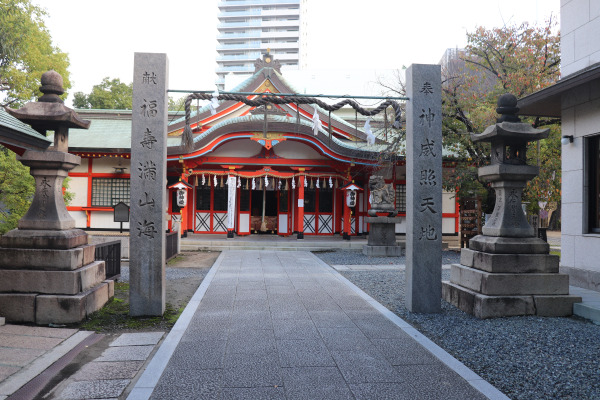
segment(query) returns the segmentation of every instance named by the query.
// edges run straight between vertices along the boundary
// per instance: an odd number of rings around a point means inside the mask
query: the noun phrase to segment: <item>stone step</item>
[[[442,296],[444,300],[455,306],[465,312],[482,319],[499,317],[529,315],[534,315],[552,317],[558,317],[569,316],[573,314],[576,307],[581,304],[581,297],[572,295],[553,295],[549,296],[541,295],[525,296],[488,296],[447,281],[442,281]]]
[[[453,264],[451,268],[451,273],[450,282],[457,284],[461,286],[485,295],[498,296],[544,295],[569,295],[569,278],[567,274],[549,273],[491,273],[458,264]]]
[[[544,254],[496,254],[477,251],[470,249],[462,249],[460,261],[462,265],[480,270],[493,273],[559,273],[559,256]]]
[[[0,270],[0,292],[7,293],[13,292],[22,293],[58,294],[73,295],[86,290],[96,285],[105,279],[105,261],[95,261],[87,265],[72,271],[57,271],[19,270]]]
[[[237,250],[253,250],[298,251],[328,251],[336,249],[328,246],[306,246],[302,247],[298,246],[274,246],[266,244],[262,245],[233,246],[225,245],[220,246],[210,245],[185,245],[181,244],[181,252],[206,251],[214,251]],[[359,250],[359,247],[353,247],[351,248],[347,247],[344,249],[350,249]]]
[[[600,306],[583,303],[576,303],[573,307],[573,314],[583,318],[588,319],[592,321],[597,324],[600,324]]]

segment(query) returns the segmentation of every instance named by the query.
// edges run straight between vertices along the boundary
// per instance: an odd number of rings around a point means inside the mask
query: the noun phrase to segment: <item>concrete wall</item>
[[[600,82],[596,81],[565,93],[562,98],[562,135],[574,135],[574,142],[562,146],[562,214],[561,271],[569,273],[572,284],[593,289],[600,289],[600,234],[588,234],[585,222],[586,211],[585,192],[587,178],[585,174],[585,138],[600,134]],[[561,43],[562,63],[561,70],[563,77],[569,75],[596,63],[600,62],[600,25],[600,0],[561,0]]]
[[[600,0],[561,0],[560,20],[561,42],[561,72],[563,77],[574,73],[596,63],[600,62],[600,40],[596,39],[600,37]]]

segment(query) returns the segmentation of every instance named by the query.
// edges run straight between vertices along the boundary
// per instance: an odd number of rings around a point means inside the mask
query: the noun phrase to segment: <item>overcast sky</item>
[[[111,0],[95,1],[69,0],[31,0],[48,11],[47,24],[55,44],[69,54],[72,85],[67,105],[71,106],[72,94],[78,91],[88,92],[105,77],[118,78],[127,83],[132,81],[134,52],[152,52],[167,53],[169,60],[169,89],[214,90],[218,0]],[[532,24],[543,24],[552,13],[555,19],[559,18],[560,0],[308,0],[308,68],[323,69],[355,68],[364,69],[398,69],[413,63],[438,63],[446,48],[466,46],[466,32],[471,32],[478,26],[499,27],[505,24],[519,24],[526,21]]]

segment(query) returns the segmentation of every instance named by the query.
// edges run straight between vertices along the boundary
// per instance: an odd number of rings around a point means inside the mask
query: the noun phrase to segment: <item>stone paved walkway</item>
[[[372,399],[466,399],[507,398],[400,319],[374,301],[309,252],[227,251],[222,253],[173,329],[165,340],[130,394],[129,399]]]

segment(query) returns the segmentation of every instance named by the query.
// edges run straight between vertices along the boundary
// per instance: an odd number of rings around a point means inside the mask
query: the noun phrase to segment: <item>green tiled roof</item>
[[[22,140],[27,143],[38,142],[39,147],[47,147],[52,144],[52,140],[36,131],[28,125],[15,118],[6,112],[3,107],[0,107],[0,128],[3,132],[12,134],[14,139],[18,140]]]

